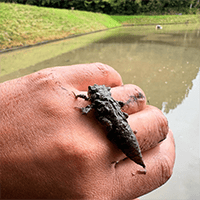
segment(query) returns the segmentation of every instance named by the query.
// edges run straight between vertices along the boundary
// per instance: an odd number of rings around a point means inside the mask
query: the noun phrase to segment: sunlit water
[[[0,55],[2,76],[0,78],[1,82],[28,74],[46,67],[61,66],[83,63],[100,62],[110,65],[118,71],[122,77],[124,84],[131,83],[140,86],[144,91],[150,104],[162,109],[168,120],[170,127],[174,133],[176,145],[176,161],[173,176],[164,186],[140,198],[143,199],[165,199],[170,200],[174,199],[189,200],[194,200],[199,199],[200,195],[199,189],[200,171],[200,154],[199,147],[200,143],[199,130],[199,124],[200,120],[199,115],[199,84],[200,76],[199,72],[200,66],[200,25],[196,25],[194,31],[190,31],[190,27],[185,25],[179,26],[163,26],[162,30],[156,31],[154,26],[142,27],[125,27],[97,33],[41,46],[3,54]]]

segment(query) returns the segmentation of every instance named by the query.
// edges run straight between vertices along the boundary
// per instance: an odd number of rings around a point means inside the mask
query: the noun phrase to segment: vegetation
[[[47,7],[62,8],[88,11],[104,13],[111,15],[153,15],[176,14],[180,13],[185,14],[195,14],[199,12],[200,6],[200,0],[0,0],[0,2],[13,2],[22,4],[26,4]]]
[[[61,9],[45,8],[33,6],[16,4],[12,4],[0,3],[0,49],[10,48],[14,46],[19,46],[30,45],[45,41],[63,38],[71,35],[87,33],[93,31],[116,27],[122,25],[113,19],[109,16],[105,14],[98,14],[90,12],[82,11],[77,11]]]
[[[121,26],[123,24],[132,24],[136,25],[145,24],[157,24],[200,23],[200,19],[199,15],[171,15],[149,16],[123,15],[119,16],[115,15],[108,15],[100,13],[96,13],[83,11],[62,9],[49,8],[26,5],[15,4],[5,3],[0,3],[0,49],[5,49],[14,47],[19,46],[24,46],[31,45],[46,41],[64,38],[73,35],[81,34],[99,30],[104,30],[110,28]],[[69,1],[73,3],[73,0]]]
[[[151,24],[179,24],[184,23],[188,24],[195,23],[200,23],[200,16],[196,15],[159,15],[161,16],[158,15],[154,16],[111,16],[112,18],[120,23],[125,24],[123,25],[130,24],[134,25]]]

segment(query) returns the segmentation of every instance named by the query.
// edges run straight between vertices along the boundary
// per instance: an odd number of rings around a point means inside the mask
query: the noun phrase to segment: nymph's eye
[[[88,91],[90,94],[94,94],[95,92],[95,90],[90,86],[88,86]]]
[[[96,93],[96,91],[94,90],[90,90],[91,95],[92,94]]]

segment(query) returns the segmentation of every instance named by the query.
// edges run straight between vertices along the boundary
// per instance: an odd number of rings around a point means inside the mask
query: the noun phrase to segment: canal
[[[1,71],[0,82],[23,76],[47,67],[62,66],[77,64],[97,62],[101,62],[109,65],[118,71],[122,77],[124,84],[132,83],[142,88],[145,93],[149,103],[161,109],[169,121],[169,125],[173,132],[176,144],[176,160],[173,174],[170,180],[166,184],[154,191],[140,198],[142,200],[153,199],[164,199],[168,200],[177,199],[185,200],[194,199],[199,199],[200,195],[199,190],[200,170],[200,131],[199,126],[200,114],[199,102],[200,64],[200,25],[187,25],[165,25],[162,30],[155,30],[155,26],[138,26],[122,27],[73,38],[43,45],[0,54],[0,61]]]

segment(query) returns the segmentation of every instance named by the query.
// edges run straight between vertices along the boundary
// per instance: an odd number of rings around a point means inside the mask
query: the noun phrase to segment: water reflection
[[[171,31],[167,29],[166,32],[144,33],[144,27],[139,27],[136,32],[134,27],[125,28],[114,29],[106,33],[102,38],[91,44],[81,48],[68,52],[36,64],[25,69],[21,69],[13,74],[9,74],[8,76],[19,76],[26,74],[48,67],[69,65],[82,63],[99,62],[105,63],[116,69],[121,75],[125,84],[128,83],[132,83],[141,87],[144,91],[151,105],[154,105],[161,109],[164,104],[164,112],[168,113],[170,109],[174,109],[179,104],[180,104],[187,95],[189,90],[192,88],[192,81],[196,76],[199,69],[200,57],[200,42],[199,29],[192,32],[187,31],[183,33],[181,32]],[[2,79],[7,79],[5,75]]]
[[[189,26],[184,25],[182,26],[163,26],[162,31],[155,31],[155,26],[141,27],[132,27],[120,28],[92,35],[93,44],[89,42],[90,36],[84,36],[80,41],[84,43],[71,50],[66,50],[67,42],[61,45],[62,50],[59,54],[47,55],[43,54],[45,50],[49,54],[56,48],[60,48],[59,44],[55,44],[39,47],[42,49],[31,50],[37,52],[34,54],[25,50],[20,52],[26,52],[26,57],[21,56],[19,52],[7,54],[7,59],[13,66],[17,63],[21,64],[23,69],[17,71],[4,76],[0,77],[1,82],[14,78],[22,76],[44,68],[56,66],[63,66],[82,63],[100,62],[105,63],[113,67],[121,74],[124,83],[132,83],[141,87],[144,91],[151,105],[154,105],[163,110],[168,119],[171,128],[174,133],[176,143],[177,153],[174,175],[165,186],[141,198],[144,199],[199,199],[199,185],[199,159],[198,154],[199,144],[197,139],[199,134],[199,75],[197,76],[200,66],[200,28],[198,24],[195,31],[191,31]],[[70,40],[69,45],[77,45],[78,41]],[[32,60],[25,59],[32,55]],[[44,59],[40,58],[44,55]],[[7,69],[5,64],[4,69]]]
[[[200,173],[199,169],[200,165],[200,149],[199,145],[200,139],[199,135],[200,131],[199,120],[200,106],[199,102],[200,86],[200,70],[195,80],[192,81],[193,86],[188,95],[181,104],[167,114],[165,114],[168,120],[170,128],[173,130],[176,146],[176,157],[174,170],[173,175],[169,181],[162,187],[140,198],[142,200],[158,200],[162,199],[175,200],[189,200],[193,199],[195,200],[200,199],[199,187],[200,181]]]

